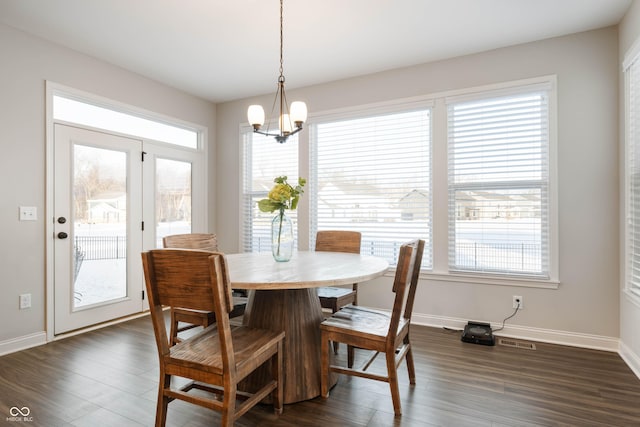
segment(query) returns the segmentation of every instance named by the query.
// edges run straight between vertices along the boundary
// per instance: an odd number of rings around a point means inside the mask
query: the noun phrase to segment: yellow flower
[[[283,184],[276,184],[270,191],[268,194],[268,198],[274,201],[279,202],[285,202],[289,200],[292,196],[291,189],[289,185]]]
[[[302,178],[298,178],[298,184],[294,187],[289,184],[286,176],[281,176],[274,179],[275,185],[269,192],[267,198],[258,201],[258,207],[261,212],[272,212],[279,210],[282,214],[285,209],[295,210],[298,204],[299,199],[303,192],[303,188],[306,183],[306,179]]]

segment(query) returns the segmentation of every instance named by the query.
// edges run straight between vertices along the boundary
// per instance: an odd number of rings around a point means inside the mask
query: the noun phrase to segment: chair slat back
[[[181,234],[171,235],[163,237],[163,248],[174,248],[195,249],[216,252],[218,251],[217,237],[215,234],[203,233],[191,233],[187,234]]]
[[[393,341],[396,335],[401,316],[410,321],[413,308],[413,302],[418,281],[424,247],[424,241],[420,240],[415,240],[401,245],[392,291],[395,293],[395,297],[387,339]]]
[[[214,252],[218,252],[217,234],[207,233],[190,233],[188,234],[180,234],[165,236],[163,239],[163,248],[176,248],[201,250]],[[230,292],[228,303],[233,309],[233,301]],[[223,268],[226,268],[226,264],[223,264]]]
[[[356,231],[334,230],[317,231],[316,237],[315,250],[318,251],[342,252],[349,253],[361,253],[361,233]]]
[[[224,328],[224,323],[229,329],[228,314],[233,307],[226,265],[223,254],[204,251],[185,249],[157,249],[142,253],[142,258],[146,284],[152,318],[160,352],[167,355],[169,350],[162,306],[215,312],[218,325]],[[210,262],[210,257],[222,259],[213,271]]]
[[[230,283],[225,255],[221,253],[216,253],[209,258],[209,268],[213,284],[215,312],[216,314],[216,321],[222,353],[223,367],[224,371],[234,377],[235,375],[235,359],[228,313],[233,309],[233,302],[231,299],[231,292]]]
[[[410,320],[412,316],[413,309],[417,287],[419,280],[420,273],[423,254],[424,250],[425,242],[424,240],[419,240],[412,274],[411,279],[410,285],[405,305],[404,318]]]

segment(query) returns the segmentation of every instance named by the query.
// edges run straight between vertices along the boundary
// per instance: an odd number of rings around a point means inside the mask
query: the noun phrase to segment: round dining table
[[[388,262],[382,258],[366,255],[332,252],[297,251],[288,262],[276,262],[270,253],[246,253],[226,255],[228,271],[232,288],[250,290],[249,297],[242,324],[251,327],[285,331],[284,350],[284,403],[293,403],[314,398],[320,395],[321,356],[320,351],[320,331],[319,326],[323,319],[323,315],[316,287],[350,285],[354,283],[362,283],[383,275],[388,270]],[[254,390],[270,376],[267,365],[247,379],[242,386],[249,391]]]

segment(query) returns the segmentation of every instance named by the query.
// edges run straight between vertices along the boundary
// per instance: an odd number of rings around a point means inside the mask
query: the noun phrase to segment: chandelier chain
[[[278,123],[279,127],[278,133],[274,133],[270,132],[270,121],[266,127],[266,131],[260,129],[265,122],[264,109],[259,105],[251,105],[248,110],[248,118],[250,123],[253,127],[253,132],[268,136],[274,136],[277,142],[282,143],[286,142],[289,136],[296,134],[302,130],[302,126],[307,116],[307,109],[304,102],[297,101],[292,104],[293,109],[290,113],[284,87],[285,85],[283,53],[284,37],[283,26],[284,28],[283,7],[284,0],[280,0],[280,57],[278,85],[274,98],[271,112],[273,114],[277,105],[279,109]]]
[[[283,0],[280,0],[280,70],[279,68],[280,73],[280,77],[283,81],[284,80],[283,71]]]

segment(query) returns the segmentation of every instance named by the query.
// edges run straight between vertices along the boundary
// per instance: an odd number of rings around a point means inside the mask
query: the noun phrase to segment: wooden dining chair
[[[411,318],[424,247],[424,240],[415,240],[401,246],[392,290],[395,294],[393,309],[391,313],[358,306],[347,306],[323,321],[320,326],[321,332],[321,395],[326,399],[329,395],[329,384],[331,372],[362,377],[389,383],[395,414],[401,416],[401,407],[397,368],[402,361],[406,360],[410,384],[415,386],[415,370],[409,334]],[[353,368],[353,357],[349,353],[347,368],[330,364],[329,343],[337,341],[360,349],[370,350],[374,352],[361,368]],[[385,353],[387,376],[366,371],[379,353]]]
[[[323,231],[318,231],[316,235],[315,251],[343,252],[360,254],[361,248],[361,232],[338,230],[325,230]],[[337,312],[341,308],[349,304],[357,305],[357,292],[358,284],[354,283],[351,288],[337,287],[322,287],[318,289],[318,294],[322,308],[330,309],[332,314]],[[338,342],[333,343],[334,353],[338,353]]]
[[[171,310],[171,327],[170,336],[172,345],[180,342],[179,333],[199,326],[206,327],[215,323],[215,314],[212,312],[192,310],[188,310],[180,307],[176,307]],[[176,248],[204,250],[214,252],[218,251],[217,235],[208,233],[190,233],[186,234],[176,234],[163,237],[163,248]],[[234,308],[228,316],[232,318],[242,316],[245,311],[247,300],[246,294],[234,296]]]
[[[156,249],[142,253],[142,260],[160,366],[160,373],[155,426],[160,427],[166,424],[168,404],[177,399],[222,412],[221,426],[232,426],[237,419],[266,397],[271,395],[275,413],[280,414],[283,409],[283,366],[282,351],[285,333],[242,326],[231,329],[228,314],[233,308],[232,297],[224,254],[205,251],[178,249]],[[218,319],[216,323],[172,346],[166,330],[163,306],[187,308],[194,310],[213,311]],[[264,384],[254,394],[238,391],[238,383],[259,367],[267,363],[271,366]],[[186,378],[193,381],[179,388],[171,385],[173,376]],[[200,392],[189,393],[194,389]]]

